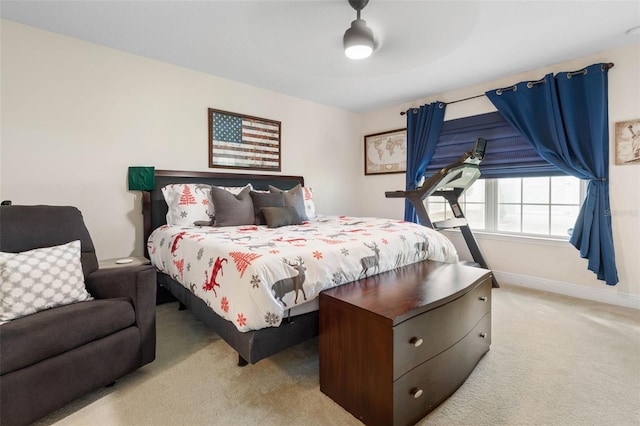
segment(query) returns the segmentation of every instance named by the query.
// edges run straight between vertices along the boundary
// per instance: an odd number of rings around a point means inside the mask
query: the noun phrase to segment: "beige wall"
[[[574,70],[598,62],[613,62],[616,66],[609,71],[609,107],[610,129],[610,183],[613,232],[620,283],[614,287],[606,286],[586,269],[587,261],[579,258],[579,252],[567,243],[559,243],[542,240],[530,240],[523,242],[514,239],[477,235],[480,245],[493,269],[514,284],[529,283],[531,278],[541,278],[546,283],[545,290],[564,285],[567,294],[585,295],[584,286],[600,299],[621,301],[631,295],[633,305],[637,307],[640,297],[640,210],[640,165],[616,166],[614,158],[614,122],[640,118],[640,45],[635,45],[516,75],[373,112],[363,115],[363,135],[407,126],[404,117],[399,115],[400,111],[437,100],[446,102],[481,94],[488,90],[507,86],[522,81],[539,79],[546,74]],[[403,200],[386,199],[383,191],[404,188],[405,174],[397,175],[361,176],[361,214],[397,218],[403,218]],[[448,105],[445,120],[495,111],[494,107],[486,97]],[[466,258],[464,241],[457,235],[451,236]],[[364,155],[362,145],[360,156]]]
[[[640,49],[638,45],[596,55],[365,114],[355,114],[238,83],[7,21],[1,20],[1,70],[0,199],[10,199],[19,204],[69,204],[81,208],[101,259],[142,253],[143,248],[139,193],[126,191],[126,172],[129,165],[152,165],[159,169],[208,171],[206,109],[210,107],[282,121],[282,174],[304,175],[308,185],[313,187],[319,212],[327,214],[352,214],[398,218],[403,217],[403,201],[386,199],[383,191],[404,188],[404,175],[363,176],[363,135],[406,126],[400,111],[433,100],[451,101],[528,79],[537,79],[546,73],[577,69],[596,62],[615,62],[609,74],[611,135],[616,121],[640,118]],[[577,251],[567,244],[535,239],[527,242],[479,235],[480,246],[499,276],[516,284],[546,283],[544,288],[580,295],[585,288],[602,301],[630,297],[635,304],[640,298],[640,194],[640,166],[612,166],[610,172],[612,218],[620,284],[611,288],[596,280]],[[446,120],[494,110],[486,98],[449,105]],[[460,238],[454,234],[452,238],[466,258]]]
[[[17,204],[43,204],[74,205],[80,208],[94,240],[99,258],[119,257],[143,253],[140,192],[127,192],[126,176],[129,165],[152,165],[158,169],[214,171],[219,169],[208,169],[207,108],[214,108],[282,121],[282,174],[305,176],[306,184],[314,188],[319,212],[327,214],[356,214],[355,187],[341,183],[350,182],[359,174],[360,154],[354,142],[360,138],[359,115],[245,85],[4,20],[1,26],[1,116],[0,199],[10,199]]]

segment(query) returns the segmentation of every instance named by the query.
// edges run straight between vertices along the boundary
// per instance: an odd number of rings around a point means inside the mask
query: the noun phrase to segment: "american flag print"
[[[256,169],[280,171],[280,122],[209,109],[210,151],[210,167]]]

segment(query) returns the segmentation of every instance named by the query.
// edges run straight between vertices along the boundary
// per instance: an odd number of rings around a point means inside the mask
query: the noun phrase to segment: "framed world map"
[[[396,173],[406,173],[406,167],[407,146],[406,142],[406,128],[389,131],[364,136],[365,175]]]

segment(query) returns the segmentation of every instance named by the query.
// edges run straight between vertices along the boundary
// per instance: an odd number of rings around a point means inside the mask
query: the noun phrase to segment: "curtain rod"
[[[448,105],[469,100],[485,96],[485,93],[469,97],[448,102],[442,102],[447,105]],[[610,69],[614,67],[614,63],[611,62],[602,64],[602,70],[606,69]],[[567,73],[570,75],[574,75],[582,73],[587,69],[583,67],[583,69]],[[405,115],[407,111],[401,111],[399,115]],[[538,80],[540,81],[533,82],[533,84],[537,84],[543,80]]]
[[[448,105],[464,101],[482,97],[486,95],[484,93],[482,94],[473,96],[465,98],[452,101],[448,102],[442,102],[447,105]],[[402,111],[401,110],[400,115],[405,115],[406,113],[406,111]]]

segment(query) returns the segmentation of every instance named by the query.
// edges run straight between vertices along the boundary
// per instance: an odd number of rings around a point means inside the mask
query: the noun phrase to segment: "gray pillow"
[[[291,189],[287,191],[282,190],[276,187],[269,185],[269,192],[276,193],[280,192],[284,194],[285,206],[289,206],[294,207],[299,216],[301,221],[307,221],[309,220],[307,216],[304,201],[304,195],[302,187],[299,183],[298,185]]]
[[[220,227],[227,226],[253,225],[255,220],[252,201],[250,193],[251,189],[247,187],[241,191],[237,196],[226,190],[212,185],[211,190],[212,199],[215,211],[214,220],[214,226]]]
[[[302,223],[295,208],[290,206],[286,206],[282,207],[264,207],[261,209],[269,228],[274,228],[291,225],[298,225]]]
[[[284,193],[274,193],[266,192],[268,193],[252,191],[250,193],[253,203],[254,212],[256,225],[264,225],[267,223],[265,219],[264,215],[261,211],[261,208],[266,207],[285,207]]]

